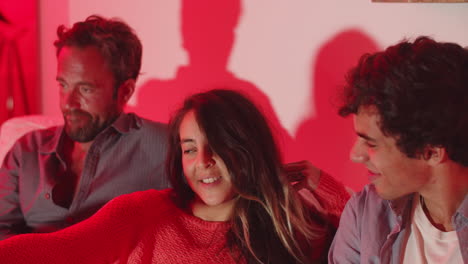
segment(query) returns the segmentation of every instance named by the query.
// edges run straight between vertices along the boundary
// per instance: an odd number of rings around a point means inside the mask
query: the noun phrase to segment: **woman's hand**
[[[283,168],[289,181],[294,184],[294,187],[298,190],[305,188],[310,191],[314,191],[317,187],[319,183],[320,179],[321,171],[310,163],[308,160],[304,160],[297,162],[289,163],[284,165]]]

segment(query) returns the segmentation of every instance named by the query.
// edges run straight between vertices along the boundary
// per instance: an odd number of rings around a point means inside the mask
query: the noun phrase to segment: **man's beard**
[[[68,111],[63,114],[64,118],[64,125],[65,131],[70,138],[74,141],[82,143],[89,142],[95,139],[97,135],[111,124],[116,118],[118,114],[109,115],[108,119],[101,123],[99,119],[95,118],[90,114],[84,111],[78,110],[71,110],[73,111]],[[74,128],[70,125],[68,119],[67,121],[67,116],[71,116],[74,118],[82,119],[80,121],[84,123],[84,125],[74,127]]]

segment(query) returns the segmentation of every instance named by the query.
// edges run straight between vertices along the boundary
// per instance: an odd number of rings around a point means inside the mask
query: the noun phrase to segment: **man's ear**
[[[121,106],[125,105],[131,97],[135,89],[135,80],[133,79],[127,79],[126,81],[122,83],[118,90],[118,101]]]
[[[448,155],[444,147],[426,147],[424,151],[424,158],[427,160],[430,165],[437,165],[444,162],[448,159]]]

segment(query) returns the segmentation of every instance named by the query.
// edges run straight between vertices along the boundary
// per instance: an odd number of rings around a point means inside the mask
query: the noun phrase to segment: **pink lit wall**
[[[92,14],[122,18],[136,30],[144,45],[143,73],[138,82],[138,87],[129,105],[128,109],[151,119],[165,122],[173,108],[188,94],[199,90],[222,85],[233,86],[251,95],[268,115],[278,135],[286,161],[306,159],[338,178],[357,191],[368,181],[364,169],[348,160],[348,153],[354,139],[351,120],[336,116],[336,91],[343,82],[343,74],[354,64],[362,53],[375,51],[395,43],[405,37],[411,38],[420,35],[428,35],[440,40],[456,42],[468,46],[468,4],[444,4],[372,3],[368,0],[341,1],[337,0],[257,0],[253,1],[227,0],[222,1],[208,0],[100,0],[49,0],[40,2],[42,86],[43,96],[42,102],[44,114],[59,115],[58,99],[55,81],[55,55],[52,44],[57,26],[62,23],[69,25]]]

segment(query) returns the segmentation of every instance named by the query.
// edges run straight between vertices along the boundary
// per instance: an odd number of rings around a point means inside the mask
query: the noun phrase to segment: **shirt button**
[[[45,199],[49,200],[51,196],[50,193],[47,193],[43,196],[45,196]]]

